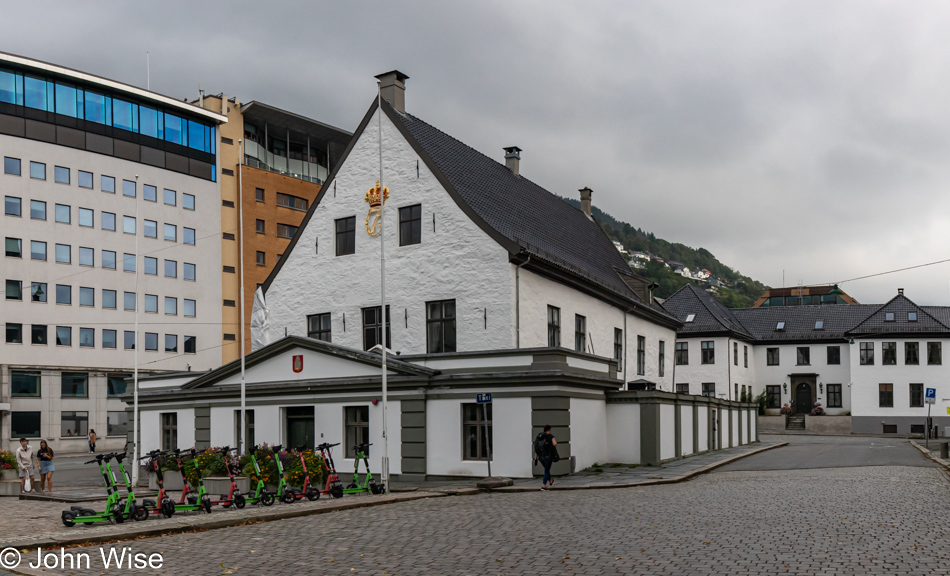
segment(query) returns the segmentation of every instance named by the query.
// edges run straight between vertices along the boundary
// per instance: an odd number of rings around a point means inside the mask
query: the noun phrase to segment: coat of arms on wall
[[[385,186],[381,189],[378,179],[375,186],[367,191],[365,196],[365,200],[369,205],[365,223],[367,233],[372,236],[378,236],[381,232],[382,224],[380,219],[382,204],[389,198],[389,190]]]
[[[303,355],[294,355],[292,360],[292,364],[293,372],[298,373],[302,372],[303,368]]]

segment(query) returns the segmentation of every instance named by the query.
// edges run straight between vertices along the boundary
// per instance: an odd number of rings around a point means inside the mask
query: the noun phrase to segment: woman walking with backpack
[[[543,467],[544,471],[541,490],[545,491],[548,490],[549,486],[553,486],[554,482],[550,470],[553,463],[559,459],[557,453],[557,440],[551,432],[551,425],[545,425],[542,432],[537,437],[535,441],[535,454],[534,463],[536,464],[540,461]]]

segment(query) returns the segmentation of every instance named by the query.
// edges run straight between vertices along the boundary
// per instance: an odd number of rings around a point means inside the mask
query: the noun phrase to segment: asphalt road
[[[792,435],[763,435],[764,439],[773,442],[789,442],[788,446],[780,449],[768,451],[730,464],[719,469],[721,471],[756,471],[878,466],[897,466],[932,467],[937,465],[925,457],[905,439],[895,438],[818,436]]]

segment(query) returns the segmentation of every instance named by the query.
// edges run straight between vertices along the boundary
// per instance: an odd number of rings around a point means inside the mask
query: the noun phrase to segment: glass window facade
[[[53,81],[25,74],[12,69],[0,68],[0,102],[41,110],[96,123],[162,140],[212,154],[216,151],[213,127],[202,122],[183,118],[175,114],[81,87],[67,82]]]

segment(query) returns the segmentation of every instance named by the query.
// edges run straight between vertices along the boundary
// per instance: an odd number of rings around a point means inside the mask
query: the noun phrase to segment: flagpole
[[[240,302],[240,366],[241,370],[240,387],[240,418],[238,442],[238,458],[246,452],[246,401],[245,356],[245,291],[244,268],[244,245],[242,173],[244,153],[243,139],[239,139],[238,201],[239,205],[239,236],[240,288],[239,292]]]
[[[390,493],[387,415],[388,401],[387,360],[387,347],[389,343],[386,338],[387,330],[386,298],[385,287],[385,254],[384,250],[385,226],[384,214],[385,200],[383,181],[382,146],[381,118],[383,113],[381,105],[381,82],[378,82],[378,95],[377,110],[379,149],[379,191],[381,203],[380,208],[380,273],[382,332],[381,338],[382,344],[382,419],[383,441],[382,477],[386,492]]]
[[[138,270],[139,244],[137,228],[138,224],[138,185],[139,177],[136,173],[135,224],[135,238],[134,243],[135,261],[135,303],[133,311],[134,316],[133,359],[134,366],[133,379],[133,449],[132,472],[132,485],[138,485],[140,463],[138,459],[139,455],[139,402],[138,353],[139,349],[138,342],[139,317],[138,312],[139,299],[138,286],[139,275]]]

